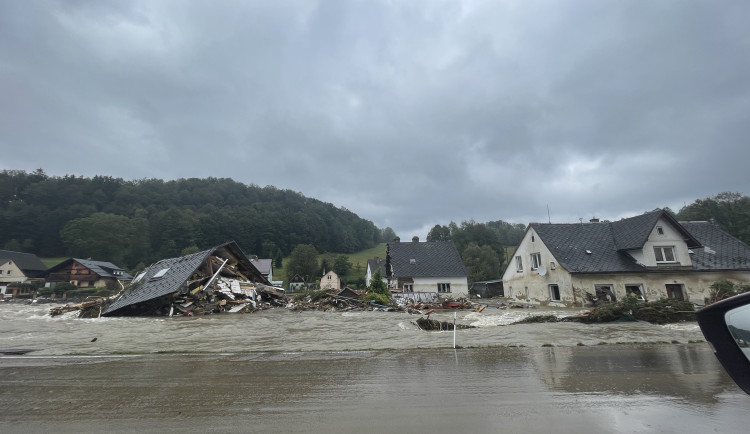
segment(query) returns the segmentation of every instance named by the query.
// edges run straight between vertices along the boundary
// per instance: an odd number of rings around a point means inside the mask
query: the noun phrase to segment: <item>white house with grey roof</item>
[[[468,297],[468,290],[467,271],[455,246],[452,242],[419,242],[418,237],[414,237],[411,242],[401,242],[399,238],[387,244],[387,250],[385,262],[385,273],[389,288],[405,293],[433,293],[439,297],[456,299]]]
[[[587,303],[587,294],[596,298],[621,299],[630,293],[640,298],[650,300],[665,298],[685,299],[702,305],[709,295],[710,285],[718,280],[750,281],[750,247],[709,222],[679,222],[667,211],[658,210],[613,222],[597,222],[566,224],[533,223],[529,225],[519,246],[504,272],[503,281],[506,296],[509,300],[551,305],[582,306]]]

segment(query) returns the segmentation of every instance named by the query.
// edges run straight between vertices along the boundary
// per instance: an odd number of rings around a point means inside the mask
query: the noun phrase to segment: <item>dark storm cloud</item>
[[[750,127],[749,5],[739,2],[680,1],[460,2],[296,1],[264,2],[198,2],[0,1],[0,168],[32,170],[42,166],[49,174],[104,174],[126,178],[231,177],[242,182],[286,188],[348,208],[382,227],[391,226],[403,237],[424,233],[432,225],[464,220],[546,221],[548,205],[554,221],[572,221],[593,216],[612,219],[664,206],[675,207],[726,190],[750,193],[750,179],[745,175]]]

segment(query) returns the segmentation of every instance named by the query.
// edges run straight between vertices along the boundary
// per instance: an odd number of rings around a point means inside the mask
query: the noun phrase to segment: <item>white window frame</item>
[[[550,284],[548,285],[550,297],[550,301],[559,302],[561,301],[561,296],[560,289],[558,284]],[[557,287],[557,292],[558,298],[554,298],[554,294],[553,287]]]
[[[640,296],[637,300],[645,301],[645,296],[644,289],[642,284],[625,284],[625,288],[626,294],[627,297],[629,287],[635,287],[639,290],[640,294]]]
[[[657,264],[669,264],[678,263],[676,255],[674,246],[654,246],[654,254],[655,260]],[[667,260],[666,252],[671,252],[672,260]],[[661,255],[661,261],[659,258]]]
[[[450,283],[437,283],[437,289],[438,293],[451,293]]]
[[[403,292],[406,293],[413,293],[413,283],[404,283],[403,286]]]
[[[531,270],[537,270],[541,265],[542,264],[541,259],[541,255],[540,251],[535,253],[531,253],[530,255],[531,259]]]
[[[516,256],[516,271],[519,272],[523,272],[523,269],[522,258],[519,254],[519,256]]]

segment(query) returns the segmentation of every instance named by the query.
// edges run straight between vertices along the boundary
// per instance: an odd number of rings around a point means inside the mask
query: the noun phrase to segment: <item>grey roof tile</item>
[[[618,251],[610,228],[609,223],[551,224],[535,223],[530,225],[542,240],[561,266],[572,273],[630,272],[644,270],[628,254]]]
[[[390,263],[395,277],[462,277],[467,276],[467,271],[455,246],[452,242],[393,242],[388,244],[388,254],[390,258]]]
[[[691,256],[694,268],[700,270],[750,270],[750,247],[738,239],[725,232],[714,224],[707,222],[680,222],[700,243],[703,247],[691,249],[695,252]]]

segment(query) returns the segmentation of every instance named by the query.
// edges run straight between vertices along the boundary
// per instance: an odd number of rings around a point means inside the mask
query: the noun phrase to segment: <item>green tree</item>
[[[341,254],[343,255],[337,255],[334,260],[333,266],[333,270],[340,276],[348,275],[352,267],[348,257],[349,256]]]
[[[295,247],[286,263],[285,269],[287,276],[287,281],[289,281],[297,274],[301,276],[307,282],[313,281],[318,277],[319,273],[318,253],[315,247],[310,244],[300,244]]]
[[[380,270],[377,270],[373,275],[368,289],[368,293],[363,298],[364,301],[373,301],[376,303],[385,305],[389,304],[391,295],[389,290],[381,275]]]
[[[501,278],[500,263],[497,253],[491,247],[487,246],[479,246],[475,243],[471,243],[462,253],[462,259],[467,269],[468,275],[468,280],[472,282],[496,279]]]
[[[451,239],[451,229],[447,226],[435,225],[429,232],[427,236],[427,242],[450,241]]]
[[[62,230],[60,236],[63,242],[68,248],[71,255],[79,257],[89,257],[99,260],[109,261],[119,265],[123,263],[128,251],[134,232],[133,226],[128,218],[124,216],[102,213],[95,213],[88,217],[74,220],[68,223]]]
[[[689,221],[695,221],[708,220],[713,221],[721,228],[746,243],[750,243],[750,198],[739,193],[727,192],[722,192],[713,197],[697,200],[693,203],[681,209],[677,215],[678,220]]]

